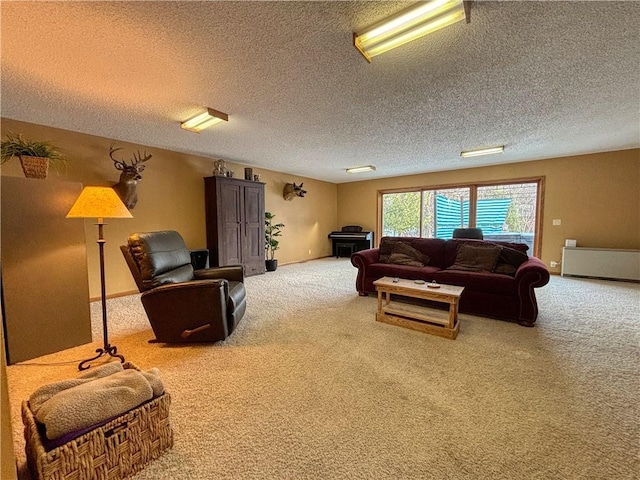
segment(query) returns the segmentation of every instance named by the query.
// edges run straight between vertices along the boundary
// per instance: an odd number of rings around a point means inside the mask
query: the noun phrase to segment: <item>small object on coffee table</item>
[[[425,281],[423,280],[418,279],[413,281],[415,282],[413,283],[418,284],[425,284]]]
[[[440,288],[440,284],[438,284],[435,280],[428,284],[427,283],[427,287],[430,288]]]
[[[393,283],[398,283],[399,281],[399,277],[394,277],[393,279]]]

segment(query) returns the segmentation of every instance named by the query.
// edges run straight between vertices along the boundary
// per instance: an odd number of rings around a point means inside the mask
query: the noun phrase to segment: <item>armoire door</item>
[[[264,234],[264,184],[257,184],[255,185],[245,185],[244,190],[244,231],[245,239],[243,253],[243,262],[245,266],[245,273],[248,275],[260,274],[265,272],[265,252],[264,247],[265,243]]]
[[[220,198],[219,211],[221,226],[221,242],[219,246],[219,265],[243,264],[243,200],[243,188],[234,182],[222,182],[219,191]]]

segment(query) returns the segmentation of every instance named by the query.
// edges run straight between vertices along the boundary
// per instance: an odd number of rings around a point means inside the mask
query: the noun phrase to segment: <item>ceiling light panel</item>
[[[375,171],[376,167],[372,165],[366,165],[368,166],[363,166],[348,168],[346,170],[347,173],[361,173],[369,171]]]
[[[209,108],[206,111],[191,118],[181,123],[181,128],[194,132],[199,133],[200,131],[213,125],[224,121],[228,121],[228,115],[222,112]]]
[[[398,14],[382,21],[372,27],[360,35],[354,34],[354,45],[370,63],[373,57],[459,21],[465,19],[469,21],[463,0],[434,0],[427,2],[421,2]]]
[[[479,156],[495,154],[501,154],[504,150],[504,146],[495,146],[497,147],[492,147],[480,149],[464,151],[460,152],[460,156],[465,158]]]

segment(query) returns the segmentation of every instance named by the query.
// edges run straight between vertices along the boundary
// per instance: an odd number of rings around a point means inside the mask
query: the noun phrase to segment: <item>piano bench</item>
[[[349,258],[355,251],[356,244],[352,242],[350,243],[338,243],[340,242],[336,243],[335,254],[336,252],[336,258],[340,258],[341,254],[341,251],[344,250],[348,249],[349,251],[349,256],[348,254]]]

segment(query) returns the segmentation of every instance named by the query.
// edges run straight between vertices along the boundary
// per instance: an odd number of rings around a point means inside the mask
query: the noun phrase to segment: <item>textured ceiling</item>
[[[357,180],[640,147],[640,2],[473,2],[470,25],[461,22],[375,58],[369,65],[352,45],[352,34],[413,2],[1,2],[1,116],[9,118],[260,167],[338,183]],[[201,111],[206,106],[229,113],[229,122],[197,134],[179,129],[179,122]],[[460,150],[505,144],[504,154],[461,160]],[[350,176],[343,169],[364,164],[375,164],[378,171]]]

